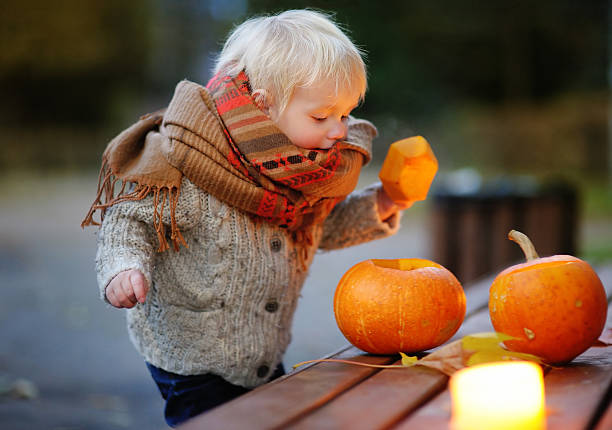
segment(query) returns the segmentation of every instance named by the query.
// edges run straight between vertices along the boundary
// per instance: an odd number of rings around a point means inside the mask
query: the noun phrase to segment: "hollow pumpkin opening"
[[[373,259],[371,260],[373,264],[379,267],[405,271],[409,271],[429,267],[435,267],[440,268],[439,265],[431,261],[423,259],[418,259]]]

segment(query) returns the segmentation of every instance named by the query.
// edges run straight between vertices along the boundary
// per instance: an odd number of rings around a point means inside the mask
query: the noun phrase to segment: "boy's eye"
[[[312,116],[312,118],[316,121],[323,121],[327,118],[325,117],[320,117]]]

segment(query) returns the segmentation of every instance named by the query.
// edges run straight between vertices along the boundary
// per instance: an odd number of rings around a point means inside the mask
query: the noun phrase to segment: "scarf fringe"
[[[297,230],[292,233],[293,242],[298,245],[297,253],[297,257],[302,271],[307,271],[309,266],[308,261],[310,257],[309,249],[314,243],[312,227],[301,230]]]
[[[127,201],[139,201],[152,194],[154,206],[153,223],[159,243],[158,252],[164,252],[170,248],[166,234],[166,228],[163,222],[163,215],[166,208],[166,203],[168,199],[170,208],[171,230],[169,239],[172,241],[174,250],[178,252],[180,245],[188,247],[178,227],[176,220],[176,212],[180,191],[179,187],[162,187],[139,184],[133,191],[126,193],[125,189],[130,181],[122,180],[114,175],[108,165],[108,160],[104,159],[99,173],[97,191],[97,195],[88,212],[81,224],[82,228],[93,225],[98,226],[103,222],[106,210],[115,204]],[[121,188],[115,197],[114,193],[115,189],[121,180]],[[95,211],[99,211],[100,217],[99,221],[94,220]]]

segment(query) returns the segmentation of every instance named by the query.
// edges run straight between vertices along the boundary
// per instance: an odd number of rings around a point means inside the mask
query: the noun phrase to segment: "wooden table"
[[[318,363],[298,369],[279,379],[258,388],[222,406],[194,418],[183,425],[181,429],[349,429],[353,430],[364,429],[448,429],[450,417],[450,395],[447,387],[448,377],[436,370],[420,366],[400,369],[376,369],[337,363]],[[610,402],[612,391],[612,346],[591,348],[566,366],[548,371],[544,377],[547,409],[547,430],[581,429],[612,430],[612,409]],[[467,334],[493,330],[489,319],[487,303],[492,276],[466,287],[467,303],[466,319],[454,340]],[[326,357],[347,359],[376,364],[399,364],[397,356],[377,356],[366,354],[350,345]],[[596,269],[604,284],[610,302],[612,294],[612,265]],[[608,310],[607,333],[612,332],[612,305]]]

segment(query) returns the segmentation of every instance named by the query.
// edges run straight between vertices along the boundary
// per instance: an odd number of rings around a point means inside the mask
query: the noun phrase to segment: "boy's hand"
[[[398,202],[394,202],[382,186],[378,190],[377,196],[377,200],[378,212],[381,220],[384,221],[386,220],[399,210],[403,210],[408,208],[413,205],[414,201]]]
[[[138,303],[144,303],[148,292],[148,286],[145,276],[139,271],[135,269],[131,269],[118,273],[108,285],[105,290],[106,298],[112,306],[119,308],[132,308]]]

